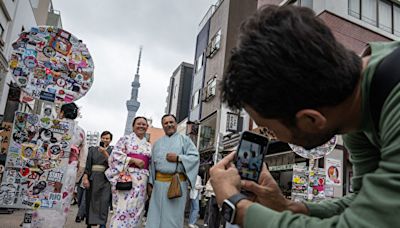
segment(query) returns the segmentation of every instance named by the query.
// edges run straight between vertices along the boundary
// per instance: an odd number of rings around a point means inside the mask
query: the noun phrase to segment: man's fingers
[[[233,152],[231,153],[226,156],[219,162],[214,166],[220,168],[225,168],[230,167],[230,163],[234,160],[235,156],[235,153],[237,152]]]
[[[260,185],[253,181],[242,180],[242,187],[243,189],[251,192],[257,195],[258,195],[263,191],[264,187]]]
[[[268,169],[265,163],[263,161],[262,165],[263,163],[262,168],[262,172],[268,172]]]

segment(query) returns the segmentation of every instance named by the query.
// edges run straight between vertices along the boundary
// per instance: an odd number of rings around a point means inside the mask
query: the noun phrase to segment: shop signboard
[[[228,112],[227,115],[227,123],[226,130],[230,132],[237,132],[238,130],[239,119],[239,115],[235,113],[232,113]]]

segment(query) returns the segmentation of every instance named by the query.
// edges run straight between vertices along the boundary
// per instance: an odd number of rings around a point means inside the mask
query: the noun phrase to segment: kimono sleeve
[[[128,135],[123,137],[119,139],[119,140],[114,147],[113,150],[108,159],[109,168],[106,170],[105,174],[107,178],[112,185],[116,185],[120,173],[124,170],[126,170],[129,164],[129,158],[126,153],[126,144],[129,139]]]
[[[179,155],[180,158],[183,166],[185,170],[185,173],[189,181],[190,187],[194,187],[196,183],[196,178],[198,174],[199,166],[199,154],[195,146],[191,140],[187,136],[181,135],[180,136],[182,140],[184,153],[182,154],[184,155]]]

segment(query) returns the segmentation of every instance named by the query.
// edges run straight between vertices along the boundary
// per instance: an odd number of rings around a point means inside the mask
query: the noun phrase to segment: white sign
[[[326,158],[326,170],[325,168],[326,175],[326,183],[329,185],[334,185],[338,186],[342,184],[341,177],[341,171],[342,173],[341,165],[341,161],[339,160],[334,159],[330,158]]]
[[[293,168],[293,164],[287,164],[285,165],[273,166],[269,167],[269,171],[274,171],[287,170],[291,170]]]
[[[239,115],[234,113],[227,113],[227,129],[226,129],[227,131],[236,132],[238,131],[238,125]]]

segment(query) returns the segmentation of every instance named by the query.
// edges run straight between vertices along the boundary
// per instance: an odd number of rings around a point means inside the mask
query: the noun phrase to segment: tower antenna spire
[[[143,47],[141,44],[140,48],[138,61],[137,66],[137,70],[136,74],[139,74],[140,64],[141,60],[141,56]]]

